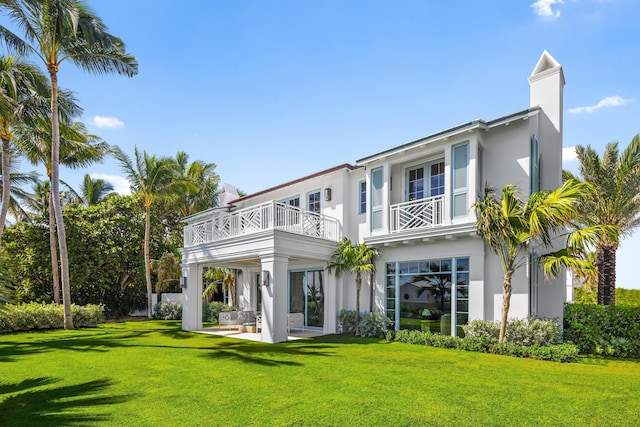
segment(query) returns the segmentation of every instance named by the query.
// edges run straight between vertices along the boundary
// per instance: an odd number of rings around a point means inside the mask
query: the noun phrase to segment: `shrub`
[[[182,320],[182,304],[175,302],[158,302],[154,307],[153,318],[157,320]]]
[[[567,363],[575,360],[579,352],[577,347],[572,344],[549,345],[545,346],[536,344],[530,346],[510,343],[497,343],[497,339],[486,336],[467,336],[463,338],[432,333],[428,331],[408,330],[400,330],[398,331],[387,331],[385,338],[389,341],[397,341],[410,344],[420,344],[443,348],[449,348],[469,351],[473,351],[518,357],[523,357]],[[484,327],[477,326],[476,330]]]
[[[55,329],[64,327],[64,321],[63,306],[59,304],[42,304],[31,302],[31,303],[16,305],[7,305],[5,310],[0,313],[0,332],[8,332],[24,330],[43,329]],[[71,308],[73,321],[75,327],[94,327],[99,323],[104,322],[104,305],[92,305],[80,306],[72,304]]]
[[[364,313],[361,315],[360,328],[360,336],[364,338],[380,338],[384,337],[385,330],[387,322],[386,318],[383,314],[376,312],[370,313]]]
[[[338,316],[338,320],[339,332],[343,334],[355,334],[355,329],[357,313],[355,310],[341,310]]]
[[[203,321],[208,322],[212,322],[217,324],[219,319],[219,315],[221,312],[232,311],[234,310],[234,307],[228,305],[221,302],[215,301],[210,302],[203,302]]]
[[[566,304],[564,315],[564,341],[573,343],[578,347],[581,353],[595,354],[619,357],[640,357],[640,307],[609,306],[574,304]]]
[[[547,346],[555,344],[559,342],[561,336],[559,326],[557,321],[550,319],[538,319],[533,317],[528,319],[516,319],[508,321],[505,336],[505,343],[527,346],[531,346],[535,344],[542,346]],[[465,337],[482,338],[490,342],[498,343],[500,323],[489,321],[475,320],[463,326]]]

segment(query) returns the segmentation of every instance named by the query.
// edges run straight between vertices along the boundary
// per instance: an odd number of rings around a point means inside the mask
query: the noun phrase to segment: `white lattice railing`
[[[443,219],[444,211],[444,196],[436,196],[434,197],[397,204],[390,207],[390,224],[392,233],[416,229],[433,227],[441,224]]]
[[[185,247],[232,238],[237,236],[257,233],[262,231],[276,229],[303,235],[337,241],[341,240],[341,232],[339,222],[334,218],[306,211],[296,207],[277,202],[269,202],[232,212],[214,212],[200,221],[184,226],[184,243]]]

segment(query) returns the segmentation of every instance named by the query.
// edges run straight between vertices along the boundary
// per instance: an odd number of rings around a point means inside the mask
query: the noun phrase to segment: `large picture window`
[[[385,297],[387,317],[393,321],[396,329],[416,329],[450,335],[454,330],[456,335],[463,336],[461,325],[468,323],[469,291],[469,258],[461,257],[390,263],[386,264],[386,293]]]

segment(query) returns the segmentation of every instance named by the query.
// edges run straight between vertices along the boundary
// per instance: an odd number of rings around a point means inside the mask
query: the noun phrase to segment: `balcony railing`
[[[430,228],[442,224],[444,213],[444,196],[437,196],[398,204],[390,206],[390,229],[391,233],[426,228]]]
[[[336,241],[340,241],[341,237],[340,225],[337,219],[307,211],[278,202],[269,202],[232,212],[214,212],[200,221],[187,225],[184,229],[184,243],[185,247],[206,243],[219,241],[245,235],[249,235],[268,230],[280,230],[302,235]]]

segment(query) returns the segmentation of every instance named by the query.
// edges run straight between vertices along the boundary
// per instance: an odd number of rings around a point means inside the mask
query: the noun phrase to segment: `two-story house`
[[[203,273],[209,267],[223,266],[235,270],[238,308],[262,312],[262,341],[278,342],[287,340],[287,313],[304,313],[305,327],[331,333],[337,331],[337,315],[343,309],[355,309],[355,286],[353,276],[336,277],[325,270],[329,260],[343,236],[379,249],[375,273],[364,283],[360,305],[386,314],[396,328],[421,328],[447,334],[460,334],[460,326],[472,319],[498,320],[500,316],[503,272],[497,259],[475,232],[475,218],[472,206],[487,184],[499,189],[506,184],[517,184],[523,197],[539,189],[554,189],[561,185],[563,87],[565,82],[561,65],[545,50],[529,77],[530,99],[528,108],[488,121],[477,119],[360,159],[354,165],[345,164],[237,199],[228,204],[186,218],[183,254],[183,330],[201,330]],[[562,281],[546,281],[533,261],[514,277],[510,317],[561,317],[565,291]]]

